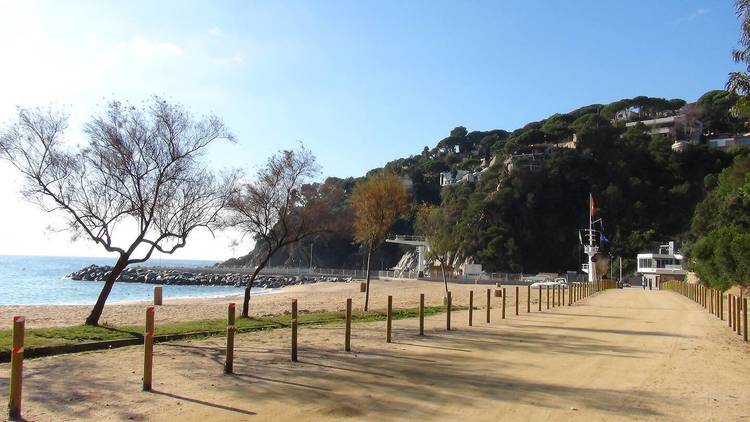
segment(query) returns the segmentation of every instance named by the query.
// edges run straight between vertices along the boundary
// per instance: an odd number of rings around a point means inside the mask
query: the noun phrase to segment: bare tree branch
[[[250,292],[258,273],[280,249],[325,229],[328,220],[324,216],[326,207],[312,206],[314,198],[306,196],[303,188],[307,182],[319,174],[319,168],[312,153],[301,145],[297,150],[282,151],[271,157],[259,171],[252,182],[244,183],[228,203],[229,215],[224,224],[239,230],[244,234],[252,235],[255,240],[265,246],[263,257],[251,277],[246,288],[242,313],[243,317],[249,316],[249,306]]]
[[[0,156],[9,161],[24,177],[23,194],[46,210],[58,212],[66,217],[66,226],[76,237],[84,235],[108,251],[119,254],[118,262],[107,280],[87,323],[97,323],[112,284],[127,265],[148,260],[154,251],[169,254],[185,246],[188,235],[195,229],[216,227],[221,213],[235,192],[238,173],[233,171],[218,178],[207,170],[202,159],[207,146],[218,139],[235,140],[218,117],[210,116],[196,119],[182,107],[154,97],[146,108],[138,108],[113,100],[101,114],[93,116],[83,129],[89,140],[84,147],[77,150],[67,149],[62,137],[67,125],[67,115],[47,109],[19,109],[17,122],[0,132]],[[134,222],[137,231],[126,233],[116,228],[124,221]],[[147,246],[147,253],[141,258],[131,257],[142,244]]]

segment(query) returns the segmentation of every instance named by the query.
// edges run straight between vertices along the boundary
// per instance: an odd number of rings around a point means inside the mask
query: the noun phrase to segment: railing
[[[386,240],[395,240],[412,241],[423,242],[426,240],[425,236],[411,235],[389,235]]]
[[[263,268],[259,274],[266,276],[300,276],[331,277],[361,279],[366,278],[366,271],[362,269],[303,267],[272,266]],[[532,275],[520,273],[498,273],[484,273],[480,275],[456,275],[446,274],[448,281],[462,283],[492,284],[497,282],[510,283],[529,284],[538,280]],[[374,279],[417,279],[442,282],[442,275],[439,270],[428,273],[419,278],[416,270],[372,270],[370,276]],[[197,268],[169,266],[171,267],[152,267],[164,270],[176,270],[200,273],[234,273],[249,274],[254,271],[256,267],[230,267],[226,266]],[[586,278],[585,274],[581,277]]]

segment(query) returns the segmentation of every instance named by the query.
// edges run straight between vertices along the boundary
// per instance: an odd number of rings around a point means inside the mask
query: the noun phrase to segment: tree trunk
[[[120,255],[115,265],[110,273],[105,279],[105,283],[93,308],[90,314],[85,321],[85,325],[97,326],[105,305],[107,299],[117,278],[127,266],[129,257],[126,255]]]
[[[366,271],[366,284],[365,299],[363,311],[368,311],[369,300],[370,286],[370,278],[371,258],[373,250],[372,242],[370,242],[368,246],[367,264]]]
[[[256,268],[251,277],[245,289],[243,301],[242,312],[241,318],[249,318],[249,309],[250,293],[258,274],[267,264],[270,258],[270,253]]]

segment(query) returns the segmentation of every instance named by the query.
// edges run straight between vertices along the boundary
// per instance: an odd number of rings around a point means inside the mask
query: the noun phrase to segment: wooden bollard
[[[542,287],[540,286],[538,286],[538,311],[542,312]]]
[[[367,286],[365,282],[361,282],[360,285],[360,292],[364,293],[365,291],[366,293]]]
[[[486,292],[486,323],[490,323],[491,309],[491,289],[487,289]]]
[[[296,362],[298,359],[298,340],[297,336],[298,326],[298,303],[297,299],[292,299],[291,328],[291,361]]]
[[[733,294],[732,299],[733,303],[732,304],[732,316],[733,320],[732,325],[732,329],[735,330],[737,329],[737,320],[738,322],[737,313],[737,296]]]
[[[146,311],[146,325],[144,339],[144,362],[143,385],[143,391],[151,391],[152,387],[153,357],[153,346],[154,324],[154,307],[148,307]]]
[[[723,298],[723,292],[722,292],[717,289],[716,291],[715,289],[715,314],[718,318],[722,319],[722,315],[721,314],[722,312],[721,303],[720,303]]]
[[[392,339],[392,297],[390,294],[387,298],[387,306],[386,335],[386,339],[387,343],[391,343]]]
[[[546,297],[546,309],[550,309],[550,291],[549,286],[545,285]]]
[[[738,332],[739,333],[738,329],[737,324],[740,320],[739,316],[739,310],[737,309],[737,305],[739,302],[737,296],[738,295],[732,295],[732,318],[734,318],[734,321],[732,323],[732,329]]]
[[[748,308],[748,299],[746,298],[744,299],[743,308],[743,337],[744,341],[748,342],[748,314],[747,316]]]
[[[505,319],[506,315],[506,299],[505,288],[503,288],[502,291],[502,319]]]
[[[741,296],[737,296],[735,310],[736,308],[736,320],[735,324],[737,335],[741,335],[741,318],[742,302],[742,298]]]
[[[515,315],[519,315],[519,286],[515,286]]]
[[[714,314],[717,318],[719,315],[719,291],[715,289],[710,289],[713,293],[714,299]]]
[[[557,285],[557,305],[558,307],[563,306],[562,299],[562,285]]]
[[[23,372],[24,349],[25,329],[25,317],[16,315],[13,319],[13,343],[11,353],[11,371],[9,389],[9,395],[8,414],[10,420],[21,419],[21,413],[22,392]]]
[[[727,301],[728,317],[727,319],[728,327],[732,327],[734,316],[733,318],[733,313],[732,309],[733,305],[733,295],[729,294],[727,294]]]
[[[568,306],[571,306],[572,304],[572,294],[574,286],[575,285],[571,284],[568,287]]]
[[[499,289],[495,289],[494,296],[497,297],[502,297],[503,295],[503,290]]]
[[[452,300],[452,296],[450,291],[448,291],[447,294],[447,307],[446,324],[446,328],[449,332],[451,329],[451,316]]]
[[[155,285],[154,290],[153,304],[157,306],[161,306],[163,302],[162,291],[163,290],[162,286],[156,286]]]
[[[419,335],[422,336],[424,335],[424,295],[422,292],[420,295],[419,316]]]
[[[527,285],[527,313],[530,313],[531,303],[530,299],[531,293],[531,286],[529,285]]]
[[[715,317],[718,313],[718,306],[715,306],[719,303],[716,299],[716,289],[712,288],[711,289],[711,312]]]
[[[235,303],[229,303],[228,307],[227,330],[226,355],[224,371],[227,374],[232,374],[233,372],[234,339],[235,335]]]
[[[716,289],[714,289],[714,302],[715,300],[714,309],[714,313],[717,318],[720,318],[720,300],[721,296],[720,292]]]
[[[724,318],[724,295],[723,291],[720,291],[719,294],[719,308],[720,318],[723,322]]]
[[[557,287],[558,286],[554,285],[552,287],[552,307],[553,309],[556,305],[556,297]]]
[[[346,312],[345,319],[346,317],[345,328],[345,351],[351,351],[351,334],[352,312],[352,299],[348,298],[346,302]]]
[[[469,306],[468,321],[468,325],[471,326],[473,325],[473,290],[469,292]]]

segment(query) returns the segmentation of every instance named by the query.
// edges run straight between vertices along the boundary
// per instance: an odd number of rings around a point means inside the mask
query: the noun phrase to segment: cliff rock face
[[[418,255],[416,249],[408,249],[401,257],[395,267],[403,271],[409,271],[416,272],[418,265]],[[458,256],[454,256],[446,265],[446,275],[450,276],[451,273],[458,274],[459,270],[464,263],[474,263],[474,259],[471,257],[463,259]],[[431,261],[427,260],[427,272],[429,273],[432,267],[432,277],[442,277],[439,261]]]

